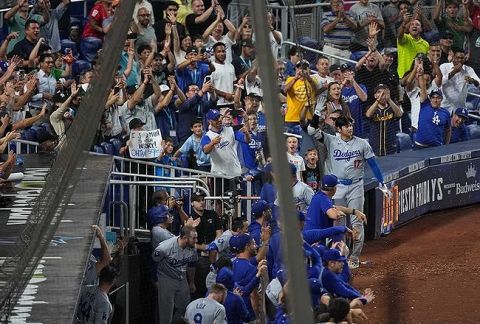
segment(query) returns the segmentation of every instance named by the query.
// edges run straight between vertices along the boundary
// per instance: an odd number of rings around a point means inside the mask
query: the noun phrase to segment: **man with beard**
[[[171,238],[161,242],[152,254],[154,261],[158,263],[157,272],[157,276],[159,285],[158,294],[158,302],[160,318],[159,324],[170,324],[173,318],[182,317],[190,300],[189,286],[187,280],[187,271],[189,275],[189,282],[193,283],[193,277],[191,277],[191,270],[187,269],[187,265],[198,261],[198,256],[195,247],[197,240],[197,233],[195,229],[191,227],[185,226],[180,231],[180,235]],[[175,317],[173,313],[175,307]]]
[[[152,13],[148,11],[149,10],[143,7],[138,10],[137,18],[138,16],[138,23],[134,24],[132,28],[133,32],[137,33],[137,38],[135,41],[135,51],[142,45],[148,45],[154,42],[156,43],[157,41],[154,28],[150,23],[151,21],[151,17]]]
[[[217,104],[219,108],[232,105],[234,98],[234,87],[233,85],[236,78],[235,75],[235,70],[234,66],[230,63],[226,61],[227,52],[227,48],[226,44],[221,42],[216,42],[213,48],[215,59],[212,63],[215,67],[215,71],[211,74],[211,78],[217,97],[219,98]]]
[[[411,20],[406,18],[399,27],[397,40],[398,56],[398,66],[397,71],[400,78],[402,78],[406,72],[410,69],[414,60],[418,53],[426,54],[429,49],[429,43],[421,37],[422,29],[422,25],[420,21],[416,19]]]
[[[165,33],[166,25],[172,25],[172,28],[176,28],[178,35],[184,36],[186,33],[184,25],[180,23],[177,25],[177,15],[179,7],[179,4],[172,0],[173,1],[168,1],[162,4],[164,9],[163,12],[163,19],[156,21],[153,26],[155,30],[156,37],[158,42],[163,42],[167,38]],[[174,39],[173,38],[173,33],[169,35],[170,40],[170,44],[173,44]]]

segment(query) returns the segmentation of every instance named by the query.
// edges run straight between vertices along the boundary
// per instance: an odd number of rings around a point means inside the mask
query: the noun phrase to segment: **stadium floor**
[[[428,214],[392,232],[389,236],[373,241],[369,241],[365,246],[362,260],[370,261],[353,272],[354,276],[353,282],[355,287],[363,289],[369,287],[375,291],[376,298],[373,303],[365,307],[365,312],[369,318],[369,323],[480,323],[480,309],[478,305],[480,262],[478,255],[480,247],[480,212],[477,205]]]

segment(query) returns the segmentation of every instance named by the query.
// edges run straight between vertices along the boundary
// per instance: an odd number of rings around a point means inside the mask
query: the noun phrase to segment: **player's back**
[[[206,298],[200,298],[193,301],[188,305],[186,310],[185,317],[189,323],[209,323],[222,324],[227,323],[225,309],[223,305],[212,299]]]
[[[113,309],[111,304],[106,293],[101,290],[97,285],[92,287],[85,287],[81,295],[79,305],[77,309],[76,317],[79,322],[83,324],[101,324],[108,323],[111,314]]]

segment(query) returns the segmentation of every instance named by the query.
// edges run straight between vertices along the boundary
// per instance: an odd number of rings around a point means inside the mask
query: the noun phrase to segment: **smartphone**
[[[207,48],[206,47],[202,47],[200,51],[200,54],[205,54],[207,52]]]
[[[211,78],[211,76],[209,75],[204,78],[204,83],[206,83],[212,81]]]
[[[114,90],[114,94],[118,94],[120,90],[120,87],[115,86],[113,90]]]

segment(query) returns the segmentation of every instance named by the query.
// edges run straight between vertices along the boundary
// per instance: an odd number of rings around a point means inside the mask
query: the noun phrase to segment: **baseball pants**
[[[173,318],[184,317],[186,309],[190,301],[190,292],[187,279],[179,280],[164,276],[158,276],[158,294],[159,324],[171,324]]]
[[[363,179],[350,185],[337,184],[337,190],[333,198],[335,205],[343,206],[359,210],[363,212],[364,200],[364,184]],[[359,258],[363,247],[364,239],[364,227],[363,222],[353,215],[350,215],[352,230],[357,233],[356,240],[354,237],[353,248],[350,255],[350,259],[354,262],[359,262]],[[346,220],[344,218],[340,220],[339,225],[346,225]]]

